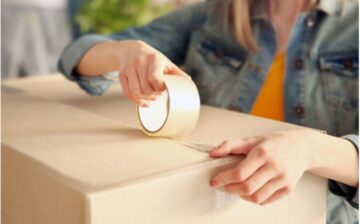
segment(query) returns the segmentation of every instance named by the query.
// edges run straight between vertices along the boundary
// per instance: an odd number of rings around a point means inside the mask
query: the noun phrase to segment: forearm
[[[118,61],[115,56],[115,52],[118,50],[121,50],[122,44],[116,41],[105,41],[107,42],[102,42],[95,45],[88,50],[81,59],[79,63],[76,68],[77,73],[87,76],[94,76],[99,75],[118,70],[119,65]]]
[[[188,41],[192,31],[195,30],[204,23],[206,16],[206,6],[208,3],[202,2],[197,4],[182,8],[157,19],[145,26],[135,28],[131,28],[121,32],[106,36],[91,34],[81,37],[70,44],[65,48],[60,58],[58,65],[59,70],[69,79],[77,82],[82,89],[93,95],[102,95],[112,82],[99,75],[109,72],[119,70],[118,66],[125,63],[118,58],[114,59],[111,55],[112,48],[109,42],[113,41],[117,43],[121,41],[132,40],[140,40],[146,43],[162,53],[173,62],[177,64],[181,64],[185,61],[186,50],[188,47]],[[124,54],[126,60],[128,55]],[[131,48],[126,46],[129,50]]]
[[[313,157],[312,161],[310,165],[309,171],[317,175],[340,182],[353,187],[358,187],[358,154],[356,149],[354,145],[349,141],[345,139],[322,134],[320,133],[313,133],[310,142],[313,147]]]

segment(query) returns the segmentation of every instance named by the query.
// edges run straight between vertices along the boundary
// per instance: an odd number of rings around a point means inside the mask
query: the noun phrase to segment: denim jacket
[[[276,52],[276,41],[275,32],[265,12],[265,1],[258,0],[251,16],[252,27],[257,42],[261,50],[255,53],[249,52],[236,41],[232,32],[224,30],[223,21],[219,15],[218,10],[221,0],[211,0],[183,8],[157,19],[145,26],[130,29],[110,36],[86,35],[71,43],[64,51],[59,62],[59,68],[69,79],[74,80],[89,93],[95,95],[100,95],[107,89],[111,82],[103,77],[81,77],[74,69],[82,56],[91,46],[102,41],[132,39],[142,40],[160,51],[176,64],[184,66],[185,70],[193,79],[199,90],[202,103],[219,107],[234,109],[243,112],[249,112],[263,83]],[[325,130],[330,134],[338,136],[350,135],[347,138],[357,147],[358,139],[356,135],[349,134],[358,134],[358,0],[321,0],[314,10],[302,13],[298,16],[290,35],[286,55],[285,82],[285,121],[304,126]],[[346,197],[353,206],[357,206],[358,202],[356,190],[332,181],[331,187],[337,193]]]

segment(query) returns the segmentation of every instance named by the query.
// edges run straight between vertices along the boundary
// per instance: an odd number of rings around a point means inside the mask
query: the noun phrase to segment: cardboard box
[[[222,159],[210,159],[204,150],[227,138],[248,136],[268,131],[292,129],[301,127],[210,107],[203,107],[199,124],[192,134],[182,139],[173,140],[147,137],[138,129],[134,107],[130,102],[121,96],[121,92],[115,86],[105,96],[96,98],[85,95],[73,84],[56,75],[48,77],[10,81],[5,83],[2,96],[2,223],[7,224],[48,224],[67,223],[71,224],[144,223],[222,223],[325,223],[326,207],[326,180],[310,174],[305,174],[292,194],[276,203],[263,207],[255,205],[211,188],[208,185],[210,177],[220,170],[242,161],[240,157],[230,157]]]
[[[10,80],[4,83],[6,88],[10,91],[22,92],[31,96],[57,102],[79,108],[119,122],[123,125],[132,127],[138,129],[139,125],[136,114],[136,108],[134,104],[123,95],[120,84],[116,83],[110,87],[108,91],[101,97],[88,95],[74,83],[67,80],[60,73],[47,76],[39,76],[32,78]],[[223,140],[250,136],[277,130],[290,130],[302,127],[282,122],[275,121],[242,113],[222,109],[209,106],[202,106],[200,119],[195,129],[190,135],[186,136],[182,140],[210,147],[221,143]]]

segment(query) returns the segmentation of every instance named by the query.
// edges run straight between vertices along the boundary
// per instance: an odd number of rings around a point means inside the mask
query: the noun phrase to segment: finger
[[[274,179],[273,179],[267,183],[260,189],[255,193],[256,196],[260,204],[264,203],[266,201],[276,192],[281,189],[285,187],[285,181],[279,177]]]
[[[232,184],[225,186],[225,189],[228,193],[241,195],[245,196],[249,196],[253,194],[263,187],[265,184],[276,176],[276,172],[268,166],[266,165],[262,167],[244,182],[239,184]]]
[[[167,74],[176,75],[182,75],[190,78],[191,80],[191,77],[181,69],[170,61],[168,61],[168,67],[167,65],[164,72]]]
[[[274,178],[266,183],[265,185],[253,194],[251,196],[245,195],[240,196],[245,199],[254,203],[260,204],[264,203],[267,200],[276,192],[281,189],[285,186],[285,182],[280,178]]]
[[[148,75],[148,64],[145,64],[147,65],[137,67],[136,70],[136,71],[139,81],[142,95],[148,96],[154,93],[155,91],[154,89],[149,82],[147,77]]]
[[[148,101],[143,99],[140,99],[137,101],[139,106],[142,107],[146,108],[149,107],[149,102]]]
[[[254,203],[251,198],[252,197],[246,196],[240,196],[240,198],[244,200],[249,202]]]
[[[127,77],[124,75],[120,75],[119,79],[120,81],[121,87],[122,85],[123,94],[130,99],[133,100],[131,94],[129,90],[129,86]]]
[[[260,142],[260,138],[254,137],[250,138],[234,140],[227,140],[223,142],[217,147],[210,151],[210,156],[215,157],[222,157],[226,156],[230,154],[247,154],[251,149],[252,148]]]
[[[147,95],[143,96],[143,100],[144,99],[147,101],[155,101],[157,99],[157,95],[153,94],[149,95]]]
[[[165,85],[163,79],[164,67],[165,67],[163,62],[160,60],[156,54],[152,54],[149,58],[147,78],[148,78],[148,81],[154,90],[160,92],[164,90],[165,90]]]
[[[262,205],[266,205],[278,200],[284,197],[290,193],[290,190],[287,188],[283,188],[281,189],[276,192],[268,199],[262,203],[260,204]]]
[[[139,81],[136,73],[135,70],[131,69],[128,69],[127,72],[126,72],[129,85],[129,90],[133,99],[135,100],[137,104],[139,104],[141,99],[142,99],[141,89]]]
[[[237,183],[241,183],[247,180],[254,173],[261,167],[265,164],[266,161],[265,158],[258,157],[257,158],[256,153],[250,153],[237,167],[226,171],[219,174],[212,178],[210,184],[213,187],[221,187],[230,184]]]
[[[158,91],[154,92],[155,97],[156,96],[158,96],[162,95],[163,92],[161,91]]]

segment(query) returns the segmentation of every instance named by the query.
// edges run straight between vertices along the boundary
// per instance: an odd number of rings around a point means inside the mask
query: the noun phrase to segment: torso
[[[325,130],[334,135],[343,135],[351,133],[357,133],[358,107],[358,24],[352,21],[357,21],[358,15],[358,3],[347,1],[354,5],[348,5],[345,15],[328,15],[320,10],[313,10],[308,13],[302,13],[297,18],[287,42],[284,97],[285,121],[297,124]],[[276,45],[276,35],[269,21],[259,19],[254,21],[253,26],[255,35],[262,50],[255,54],[248,52],[236,43],[231,33],[227,33],[222,30],[222,24],[215,19],[213,11],[217,1],[209,1],[206,22],[191,34],[185,63],[186,71],[191,74],[198,87],[203,103],[220,107],[229,108],[249,113],[266,76],[274,56],[277,52]]]

